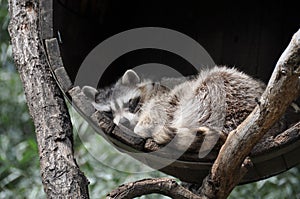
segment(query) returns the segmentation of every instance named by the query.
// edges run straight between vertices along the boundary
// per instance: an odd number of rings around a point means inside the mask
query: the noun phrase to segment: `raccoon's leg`
[[[164,145],[170,142],[176,135],[175,130],[176,132],[176,129],[169,127],[165,126],[161,126],[157,128],[152,133],[152,137],[155,142],[160,145]]]
[[[165,145],[169,143],[175,148],[182,151],[188,150],[191,151],[200,150],[198,155],[208,152],[213,149],[216,144],[223,144],[227,138],[227,134],[204,126],[196,129],[182,128],[177,129],[164,127],[161,131],[155,131],[152,136],[155,142],[161,145]]]
[[[199,158],[203,158],[209,154],[212,151],[217,148],[218,151],[220,146],[224,144],[227,138],[227,134],[221,131],[219,131],[206,127],[199,127],[197,133],[197,135],[202,135],[202,139],[201,141],[199,140],[193,143],[190,148],[193,149],[199,150],[198,155]],[[200,147],[199,144],[199,143],[201,143]]]
[[[215,138],[219,138],[217,139],[224,143],[225,142],[227,138],[227,134],[221,131],[218,131],[214,129],[203,126],[197,129],[197,134],[199,134],[199,133],[205,136],[206,138],[206,135],[209,139],[211,137]]]
[[[205,126],[201,126],[201,127],[194,129],[190,129],[184,128],[178,129],[177,135],[173,138],[175,138],[176,145],[179,150],[186,150],[193,151],[200,150],[201,154],[203,152],[208,152],[212,150],[215,146],[217,144],[223,144],[225,141],[227,137],[228,136],[224,133],[211,128],[209,128]]]
[[[163,122],[159,123],[155,118],[161,118],[152,112],[151,113],[148,111],[144,111],[144,113],[140,116],[139,120],[134,128],[134,132],[144,138],[154,137],[155,140],[157,135],[157,143],[162,144],[167,142],[169,142],[164,140],[168,139],[168,136],[164,136],[165,128],[165,122]]]

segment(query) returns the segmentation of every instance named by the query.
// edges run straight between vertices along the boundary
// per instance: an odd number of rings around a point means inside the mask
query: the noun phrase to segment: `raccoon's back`
[[[170,126],[177,128],[196,128],[201,126],[205,126],[219,131],[223,131],[227,133],[234,129],[246,118],[256,105],[256,98],[260,98],[264,90],[265,86],[264,84],[243,73],[236,70],[224,67],[214,67],[214,68],[200,72],[197,78],[182,84],[176,87],[171,94],[169,102],[170,105],[166,108],[172,125]]]
[[[201,126],[206,126],[210,128],[228,133],[239,125],[251,112],[257,104],[256,99],[259,99],[265,89],[265,85],[261,82],[235,69],[224,67],[214,67],[214,68],[200,72],[198,77],[190,83],[190,88],[183,88],[185,94],[178,97],[181,102],[177,112],[175,115],[180,115],[179,123],[175,121],[176,126],[182,123],[186,126],[190,125],[194,128]]]
[[[237,127],[240,123],[244,121],[249,114],[250,114],[257,104],[257,102],[265,89],[265,84],[260,81],[253,78],[245,74],[234,69],[222,67],[220,68],[214,68],[211,72],[211,77],[217,76],[221,76],[223,80],[224,85],[225,101],[226,110],[225,117],[224,132],[228,133]]]

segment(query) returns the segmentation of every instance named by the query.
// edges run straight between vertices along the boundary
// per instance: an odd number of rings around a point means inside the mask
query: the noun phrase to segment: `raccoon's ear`
[[[138,83],[140,83],[140,78],[137,74],[137,73],[132,70],[127,70],[123,76],[122,77],[122,84],[127,85],[134,85]]]
[[[82,88],[82,92],[87,96],[89,100],[94,101],[95,101],[95,98],[98,93],[98,90],[93,87],[89,86],[85,86]]]

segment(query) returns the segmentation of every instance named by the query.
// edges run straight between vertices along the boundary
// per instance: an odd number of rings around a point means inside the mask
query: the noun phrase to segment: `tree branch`
[[[211,172],[204,180],[200,191],[200,195],[209,198],[226,198],[237,184],[241,178],[241,170],[244,168],[242,164],[247,156],[249,155],[252,149],[271,127],[283,114],[289,105],[297,96],[299,92],[300,53],[300,29],[293,37],[290,43],[278,61],[267,87],[260,100],[259,104],[243,123],[238,126],[236,130],[232,131],[229,135],[226,142],[222,147],[218,156],[211,170]]]
[[[299,140],[300,136],[300,122],[297,123],[288,129],[276,136],[276,137],[264,140],[264,141],[259,143],[256,145],[255,146],[251,152],[252,153],[260,154],[261,153],[260,150],[263,146],[264,147],[268,148],[268,151],[275,150],[276,150],[277,147],[282,147],[291,143],[291,140]]]
[[[200,197],[194,194],[188,190],[178,184],[174,179],[164,178],[158,178],[154,179],[145,179],[138,181],[130,183],[125,184],[120,186],[116,189],[112,191],[107,195],[107,199],[110,199],[115,198],[113,199],[123,198],[121,199],[138,197],[140,196],[149,194],[156,193],[162,194],[173,198],[180,199],[200,199]]]
[[[41,1],[35,0],[9,0],[9,6],[11,19],[9,27],[15,63],[18,69],[24,88],[28,106],[36,128],[36,135],[38,144],[40,159],[41,174],[45,191],[48,198],[88,198],[87,180],[83,173],[79,170],[74,157],[73,150],[72,126],[66,105],[62,94],[51,74],[43,48],[41,39],[39,36],[39,17],[40,12],[39,5]]]

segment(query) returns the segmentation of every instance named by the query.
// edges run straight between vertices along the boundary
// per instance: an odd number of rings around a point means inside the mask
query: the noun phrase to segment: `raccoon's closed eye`
[[[105,114],[104,115],[108,116],[109,118],[113,118],[113,114],[111,110],[107,111],[103,111],[101,112]]]
[[[140,97],[135,97],[137,98],[130,99],[129,102],[129,111],[132,113],[136,112],[140,101]]]

